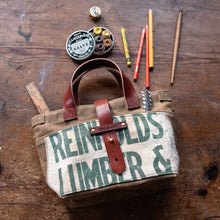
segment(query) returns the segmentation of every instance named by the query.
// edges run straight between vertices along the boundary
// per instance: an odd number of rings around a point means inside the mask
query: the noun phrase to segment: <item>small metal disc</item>
[[[111,32],[107,30],[104,30],[102,33],[103,38],[110,38],[111,36]]]
[[[93,33],[96,35],[100,35],[102,32],[102,28],[100,27],[96,27],[93,29]]]
[[[95,35],[95,42],[98,43],[102,43],[103,41],[103,39],[101,35],[97,35],[96,37]]]
[[[95,51],[99,53],[103,53],[105,50],[105,46],[102,44],[100,43],[96,45],[96,50]]]
[[[69,56],[75,60],[85,60],[90,57],[93,53],[95,49],[95,41],[93,36],[88,32],[83,30],[79,30],[71,34],[68,38],[66,44],[66,49]]]
[[[95,6],[93,6],[92,8],[91,6],[89,13],[90,11],[90,15],[91,19],[96,20],[98,20],[100,18],[101,14],[101,9],[99,7]]]
[[[107,48],[111,47],[112,43],[112,40],[109,38],[108,38],[104,40],[104,46]]]

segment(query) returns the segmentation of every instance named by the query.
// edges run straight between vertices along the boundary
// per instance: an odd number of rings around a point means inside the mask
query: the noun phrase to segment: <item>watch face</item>
[[[84,60],[88,58],[92,55],[95,48],[95,42],[93,37],[90,33],[86,31],[81,30],[73,33],[68,37],[66,44],[66,49],[69,56],[76,60]]]

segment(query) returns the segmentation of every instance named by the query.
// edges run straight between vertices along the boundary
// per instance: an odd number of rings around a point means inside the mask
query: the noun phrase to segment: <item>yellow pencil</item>
[[[126,37],[125,33],[125,29],[123,27],[121,30],[122,37],[124,48],[125,55],[128,68],[130,65],[131,67],[131,61],[128,48]]]
[[[154,67],[153,58],[153,13],[151,9],[150,8],[148,14],[149,30],[149,68],[153,68]]]

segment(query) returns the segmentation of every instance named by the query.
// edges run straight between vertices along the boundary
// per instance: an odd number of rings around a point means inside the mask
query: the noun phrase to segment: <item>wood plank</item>
[[[29,94],[37,109],[39,113],[45,113],[50,111],[45,101],[39,91],[35,83],[33,82],[30,83],[25,86],[28,92],[28,94]]]

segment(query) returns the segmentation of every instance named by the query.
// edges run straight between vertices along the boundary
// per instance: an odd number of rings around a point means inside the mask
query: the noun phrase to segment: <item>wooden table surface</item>
[[[220,110],[220,56],[220,0],[180,0],[148,1],[134,0],[110,1],[102,0],[92,1],[66,0],[62,1],[50,0],[25,0],[21,1],[11,0],[1,0],[0,5],[0,149],[0,219],[175,219],[220,219],[220,178],[219,173],[220,159],[220,124],[219,120]],[[146,195],[103,204],[83,210],[70,211],[51,189],[47,185],[42,174],[31,126],[31,118],[38,113],[24,86],[31,81],[35,82],[51,110],[62,108],[62,100],[73,71],[79,64],[75,63],[66,53],[65,44],[68,36],[73,32],[79,30],[87,30],[95,26],[104,26],[113,32],[115,39],[114,50],[106,57],[115,61],[132,80],[137,54],[141,31],[147,20],[147,13],[150,7],[153,11],[154,17],[154,69],[150,74],[151,90],[169,89],[172,95],[175,112],[175,125],[176,143],[180,159],[180,168],[178,177],[167,189],[152,195]],[[112,99],[120,96],[119,89],[110,75],[94,73],[87,76],[83,81],[80,87],[80,94],[81,104],[92,103],[95,99],[106,98]],[[175,30],[179,6],[183,6],[183,19],[181,37],[174,86],[169,86]],[[145,48],[144,46],[138,79],[133,83],[138,93],[145,87]],[[132,65],[129,69],[126,65],[120,31],[123,26],[126,30],[127,38],[130,51]],[[95,4],[102,9],[102,18],[95,23],[89,18],[89,8]]]

